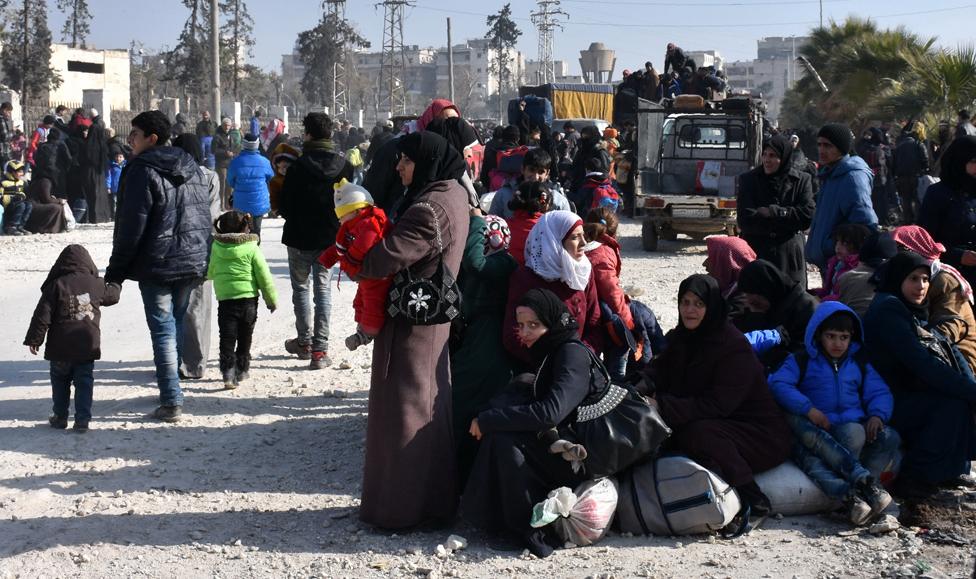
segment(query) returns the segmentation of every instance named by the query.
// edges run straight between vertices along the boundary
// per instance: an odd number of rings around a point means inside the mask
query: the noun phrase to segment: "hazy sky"
[[[571,71],[578,74],[579,50],[598,40],[617,51],[617,79],[622,68],[635,68],[648,59],[659,65],[667,42],[674,42],[688,50],[718,49],[727,60],[754,59],[758,37],[802,35],[819,22],[819,0],[562,0],[562,9],[570,15],[563,31],[556,33],[555,57],[570,61]],[[972,41],[972,21],[976,4],[955,0],[822,0],[824,21],[855,15],[871,17],[884,27],[905,26],[923,37],[938,36],[940,45],[951,46]],[[127,48],[134,37],[151,50],[174,45],[188,13],[179,0],[88,0],[94,16],[89,42],[100,48]],[[438,47],[446,44],[446,17],[451,17],[455,42],[485,35],[485,17],[505,5],[504,0],[415,0],[415,7],[405,9],[404,43]],[[254,63],[268,70],[280,68],[281,54],[290,53],[298,33],[314,26],[322,12],[319,0],[246,0],[255,21]],[[378,51],[383,39],[383,10],[372,1],[348,0],[347,16]],[[531,0],[511,0],[512,10],[523,33],[519,47],[528,58],[535,59],[537,52],[537,37],[528,16],[537,5]],[[51,10],[50,26],[57,40],[64,17],[56,11],[54,0],[47,0]]]

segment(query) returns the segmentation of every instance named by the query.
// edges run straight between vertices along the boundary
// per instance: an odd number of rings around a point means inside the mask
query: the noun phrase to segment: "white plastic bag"
[[[77,225],[72,212],[71,207],[66,203],[62,203],[62,209],[66,219],[66,230],[69,231],[73,230]]]
[[[585,482],[577,488],[575,493],[565,493],[570,490],[564,486],[550,493],[550,497],[558,501],[551,506],[561,511],[552,523],[556,534],[564,541],[579,546],[587,546],[600,540],[608,531],[616,509],[618,497],[616,482],[611,478],[602,478],[597,480]],[[572,497],[577,498],[565,515],[566,499]]]
[[[923,202],[929,187],[934,184],[940,182],[939,178],[925,174],[920,176],[918,180],[917,195],[920,204]]]

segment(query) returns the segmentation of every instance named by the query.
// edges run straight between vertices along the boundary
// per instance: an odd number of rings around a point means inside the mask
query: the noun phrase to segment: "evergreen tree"
[[[512,74],[512,66],[510,53],[515,47],[522,33],[512,18],[511,4],[508,3],[496,14],[487,17],[488,32],[485,37],[488,41],[489,49],[494,52],[491,61],[490,72],[496,75],[498,83],[499,112],[503,107],[503,95],[514,88],[516,76]]]
[[[346,58],[348,48],[368,48],[371,44],[345,21],[338,21],[332,14],[324,14],[317,26],[298,35],[296,46],[299,57],[305,68],[304,74],[300,84],[303,93],[309,102],[320,104],[328,102],[331,97],[333,81],[333,67],[338,58]],[[347,73],[351,70],[347,63]]]
[[[71,47],[76,49],[79,45],[84,49],[87,36],[90,32],[90,23],[92,19],[92,15],[89,9],[87,0],[57,0],[57,8],[66,14],[66,19],[62,31],[62,40],[69,41]]]
[[[221,28],[222,38],[222,43],[229,51],[228,69],[231,80],[231,91],[236,100],[239,99],[239,82],[245,70],[245,59],[251,55],[251,50],[255,42],[253,35],[253,20],[249,13],[244,0],[220,0],[220,11],[228,18]],[[222,53],[222,63],[224,58]]]
[[[206,95],[210,82],[210,69],[212,60],[209,49],[210,45],[209,22],[210,17],[209,0],[182,0],[184,6],[190,10],[190,14],[181,33],[176,47],[166,54],[166,61],[169,72],[165,80],[176,80],[182,88],[184,95],[190,94],[198,96]]]
[[[60,86],[61,78],[50,64],[52,52],[52,36],[47,24],[47,0],[23,0],[21,7],[14,12],[15,18],[7,23],[8,27],[4,34],[4,49],[0,55],[0,62],[7,85],[20,91],[21,105],[25,111],[34,98],[40,98],[53,88]]]

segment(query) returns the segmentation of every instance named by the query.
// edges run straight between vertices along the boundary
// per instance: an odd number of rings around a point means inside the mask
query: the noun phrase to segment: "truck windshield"
[[[722,126],[691,124],[686,124],[680,127],[678,138],[678,146],[684,148],[725,148],[742,149],[746,148],[746,134],[742,127],[726,125]]]

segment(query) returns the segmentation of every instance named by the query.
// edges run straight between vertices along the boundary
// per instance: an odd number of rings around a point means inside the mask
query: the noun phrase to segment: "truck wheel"
[[[650,222],[645,221],[642,225],[642,245],[644,250],[650,252],[657,251],[659,238],[657,228],[655,224]]]

